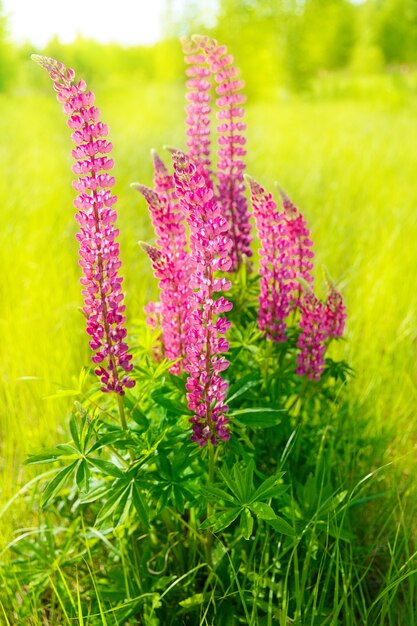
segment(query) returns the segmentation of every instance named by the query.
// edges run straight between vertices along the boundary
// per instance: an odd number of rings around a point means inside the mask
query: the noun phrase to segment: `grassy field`
[[[354,456],[364,474],[391,463],[383,473],[384,489],[390,489],[398,514],[390,519],[394,525],[411,519],[417,489],[412,479],[416,472],[417,328],[416,250],[417,232],[417,154],[414,147],[417,130],[417,95],[388,76],[346,86],[323,81],[310,96],[277,97],[275,101],[249,103],[247,111],[248,133],[248,172],[270,189],[276,179],[304,212],[310,224],[317,261],[317,280],[321,283],[323,266],[344,293],[348,309],[347,340],[336,349],[356,370],[349,389],[355,409],[350,416]],[[72,398],[61,391],[75,386],[81,367],[90,361],[80,308],[81,302],[72,202],[69,131],[45,79],[45,90],[0,96],[2,225],[0,229],[1,293],[0,472],[0,509],[34,473],[21,467],[27,452],[60,439]],[[103,86],[92,84],[104,120],[110,125],[116,168],[121,251],[130,329],[142,318],[142,308],[155,288],[149,265],[137,242],[152,237],[143,199],[128,187],[131,181],[151,182],[150,148],[162,151],[163,143],[184,148],[182,88],[177,85],[121,84],[115,77]],[[17,499],[0,518],[0,530],[5,542],[33,516],[23,499]],[[386,543],[381,524],[389,515],[375,505],[368,510],[362,529]],[[407,548],[410,558],[417,548],[411,531]]]

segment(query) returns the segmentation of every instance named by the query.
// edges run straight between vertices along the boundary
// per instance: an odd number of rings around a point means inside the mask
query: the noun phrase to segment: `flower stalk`
[[[209,441],[213,446],[220,440],[228,440],[230,436],[226,414],[228,409],[225,401],[228,385],[219,374],[229,366],[229,362],[221,355],[228,351],[229,345],[224,336],[231,323],[219,314],[231,311],[232,305],[224,296],[217,297],[216,293],[230,290],[231,284],[228,279],[215,277],[216,272],[229,270],[231,262],[229,254],[232,243],[228,233],[228,225],[214,196],[213,190],[207,187],[196,165],[183,153],[177,151],[173,156],[176,193],[190,228],[190,251],[193,270],[190,281],[193,292],[193,306],[187,318],[186,353],[184,368],[189,375],[186,385],[188,405],[194,414],[190,421],[193,425],[192,440],[203,446]]]
[[[84,81],[75,82],[75,73],[54,59],[33,55],[33,60],[46,70],[53,82],[58,101],[62,103],[64,113],[69,116],[68,125],[73,132],[71,138],[75,145],[72,155],[75,160],[72,171],[79,177],[72,184],[79,193],[74,202],[78,211],[75,217],[81,228],[76,237],[80,246],[79,253],[83,276],[80,280],[83,287],[84,304],[83,312],[87,319],[87,333],[91,337],[89,344],[94,353],[92,360],[98,366],[94,371],[101,381],[103,392],[113,392],[122,396],[126,389],[134,386],[135,382],[127,375],[133,368],[125,339],[127,332],[124,326],[126,318],[122,282],[119,272],[121,265],[119,258],[119,245],[116,241],[119,232],[114,225],[118,216],[113,206],[118,198],[110,192],[115,183],[115,178],[108,173],[113,168],[113,160],[108,157],[112,149],[112,144],[104,138],[108,135],[108,128],[100,119],[100,110],[94,106],[95,95],[88,90]]]

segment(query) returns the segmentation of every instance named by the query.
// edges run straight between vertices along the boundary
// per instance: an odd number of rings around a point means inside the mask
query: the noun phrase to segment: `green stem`
[[[122,398],[123,397],[118,394],[117,395],[117,400],[120,419],[121,425],[123,430],[127,432],[128,430],[127,422],[126,420]],[[133,452],[130,448],[129,450],[129,454],[131,462],[135,460]]]
[[[208,483],[211,487],[214,481],[215,463],[215,448],[210,442],[209,444],[209,448],[208,452],[209,456],[208,462],[209,460],[208,469]]]
[[[208,442],[208,484],[209,486],[213,485],[214,480],[215,464],[215,448],[211,442]],[[206,544],[206,555],[207,561],[210,566],[212,565],[212,557],[213,535],[209,530],[208,532]],[[207,504],[207,518],[209,518],[213,512],[213,508],[210,503],[210,498]]]
[[[127,431],[128,430],[124,409],[122,398],[119,394],[117,394],[117,398],[119,414],[120,418],[121,425],[123,430]]]

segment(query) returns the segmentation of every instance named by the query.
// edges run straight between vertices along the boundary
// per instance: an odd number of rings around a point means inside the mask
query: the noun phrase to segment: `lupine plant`
[[[137,254],[147,254],[159,287],[159,300],[145,306],[153,338],[151,347],[128,351],[114,203],[111,146],[92,93],[61,63],[46,57],[33,57],[48,72],[72,130],[77,215],[85,313],[98,383],[83,373],[79,397],[69,421],[70,441],[29,457],[28,463],[57,463],[57,470],[40,495],[45,514],[62,520],[70,543],[55,536],[52,552],[61,551],[58,581],[41,546],[35,549],[25,536],[15,543],[16,564],[27,554],[38,563],[42,575],[31,577],[16,565],[14,574],[20,584],[38,598],[55,597],[63,616],[91,624],[104,623],[110,613],[118,624],[225,624],[316,623],[314,616],[333,611],[333,588],[319,596],[321,574],[339,534],[349,545],[351,528],[343,504],[348,492],[335,492],[331,480],[324,481],[319,466],[333,451],[324,446],[319,426],[322,415],[338,408],[349,367],[326,356],[329,342],[342,336],[346,315],[342,297],[332,284],[325,302],[314,291],[312,242],[306,220],[284,192],[280,192],[282,207],[252,177],[247,177],[256,231],[252,234],[244,174],[245,138],[243,82],[226,47],[207,37],[197,36],[182,41],[187,69],[187,149],[170,149],[172,165],[168,168],[153,150],[154,188],[138,182],[132,185],[146,198],[156,241],[142,242]],[[294,585],[285,573],[298,568],[298,558],[317,563]],[[211,92],[216,90],[217,160],[212,157]],[[317,446],[317,466],[304,466],[303,446]],[[71,600],[69,579],[75,572],[77,603]],[[99,566],[103,592],[99,592],[94,572]],[[318,604],[312,604],[306,596],[313,588]],[[133,329],[140,347],[143,331]],[[302,429],[310,434],[303,445]],[[260,242],[251,249],[253,236]]]

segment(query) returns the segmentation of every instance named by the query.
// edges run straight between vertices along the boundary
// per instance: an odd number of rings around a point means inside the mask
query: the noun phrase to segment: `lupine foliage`
[[[117,348],[124,318],[115,232],[110,229],[115,217],[107,187],[113,182],[98,171],[110,166],[107,157],[96,157],[100,146],[108,153],[112,146],[92,134],[103,131],[83,83],[75,84],[73,73],[51,59],[42,59],[70,116],[79,116],[75,168],[89,178],[76,184],[81,196],[76,205],[82,215],[82,252],[86,305],[102,343],[96,347],[111,365],[112,355],[131,378],[118,378],[123,388],[90,378],[87,369],[80,378],[79,397],[69,421],[70,441],[29,457],[29,464],[52,463],[54,468],[40,495],[43,511],[38,528],[22,534],[12,544],[11,577],[1,583],[7,592],[18,593],[22,615],[61,623],[100,624],[270,624],[356,624],[365,602],[378,617],[379,590],[367,577],[368,549],[356,534],[352,511],[362,504],[373,473],[355,484],[336,461],[349,441],[347,398],[343,393],[350,367],[325,355],[329,341],[342,336],[346,314],[341,294],[330,284],[325,302],[315,294],[310,233],[303,216],[285,194],[281,193],[282,210],[260,185],[248,177],[261,254],[248,263],[249,221],[243,195],[243,166],[234,164],[231,146],[243,145],[244,140],[220,142],[227,167],[212,168],[207,111],[194,108],[188,153],[172,150],[172,175],[154,152],[154,189],[136,185],[147,201],[156,236],[155,243],[142,243],[159,282],[160,301],[152,304],[152,337],[138,327],[133,369],[124,361],[128,347]],[[209,89],[199,83],[233,65],[224,48],[208,38],[195,37],[186,47],[187,57],[193,54],[193,94],[203,92],[205,107]],[[229,138],[244,130],[235,124],[238,85],[235,70],[223,75],[226,110]],[[106,330],[106,306],[118,313],[114,335]],[[350,564],[337,580],[332,571],[344,557]],[[239,233],[229,226],[232,212],[236,224],[246,224]],[[112,382],[119,373],[114,364],[106,369]],[[90,302],[99,293],[102,308]],[[47,615],[33,611],[47,605]],[[9,612],[9,624],[20,619]]]

